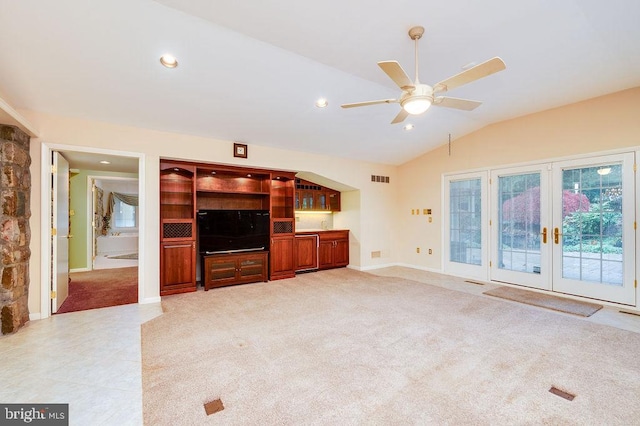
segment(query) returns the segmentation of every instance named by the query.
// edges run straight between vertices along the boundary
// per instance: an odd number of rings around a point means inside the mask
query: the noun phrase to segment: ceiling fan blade
[[[436,84],[433,89],[434,93],[447,91],[490,75],[505,69],[507,67],[500,57],[494,57],[494,58],[466,70]]]
[[[372,105],[388,103],[396,103],[399,101],[396,99],[383,99],[385,100],[381,100],[367,101],[354,103],[344,104],[341,105],[342,108],[349,108],[365,106]]]
[[[473,110],[482,104],[482,102],[478,101],[456,98],[439,96],[435,98],[433,104],[437,106],[452,108],[469,111]]]
[[[399,113],[397,115],[392,121],[391,124],[396,124],[402,122],[407,118],[409,114],[406,110],[402,109],[401,109]]]
[[[381,69],[403,90],[409,90],[413,88],[414,84],[400,65],[397,61],[382,61],[377,63]]]

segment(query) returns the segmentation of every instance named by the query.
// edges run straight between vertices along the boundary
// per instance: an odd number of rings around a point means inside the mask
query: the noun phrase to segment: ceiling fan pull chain
[[[415,63],[415,85],[416,85],[420,84],[419,79],[419,75],[418,54],[418,44],[419,36],[414,39],[415,46],[414,53],[415,59],[414,57]]]

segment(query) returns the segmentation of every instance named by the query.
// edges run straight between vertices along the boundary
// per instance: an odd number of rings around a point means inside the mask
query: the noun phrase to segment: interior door
[[[553,290],[560,292],[630,305],[635,305],[634,277],[635,273],[634,190],[633,153],[554,163],[553,180],[554,189],[553,232]]]
[[[535,165],[535,166],[496,170],[491,173],[491,187],[493,204],[491,226],[493,247],[492,254],[491,280],[517,284],[542,289],[551,289],[550,252],[551,248],[550,239],[549,195],[548,178],[549,172],[546,165]]]
[[[53,230],[52,235],[52,280],[51,284],[52,296],[51,312],[56,313],[68,295],[69,271],[69,164],[65,158],[58,152],[52,152],[52,164],[53,168],[52,179],[52,226]]]

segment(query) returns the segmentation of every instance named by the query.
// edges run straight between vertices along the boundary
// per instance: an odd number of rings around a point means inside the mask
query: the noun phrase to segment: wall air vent
[[[388,176],[371,175],[371,182],[384,183],[389,183],[390,181]]]

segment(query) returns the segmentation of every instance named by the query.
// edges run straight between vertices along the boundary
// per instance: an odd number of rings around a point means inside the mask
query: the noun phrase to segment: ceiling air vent
[[[371,175],[371,182],[385,183],[389,183],[389,177],[387,176]]]

